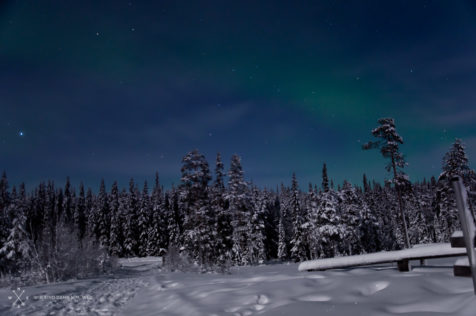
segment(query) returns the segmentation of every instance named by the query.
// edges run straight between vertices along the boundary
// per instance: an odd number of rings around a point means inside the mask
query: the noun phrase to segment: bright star
[[[19,136],[24,136],[24,135],[23,131],[19,131]]]

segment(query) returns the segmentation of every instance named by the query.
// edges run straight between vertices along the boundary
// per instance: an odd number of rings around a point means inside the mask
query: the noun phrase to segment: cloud
[[[458,111],[447,114],[435,116],[433,119],[434,122],[443,125],[450,125],[469,124],[473,124],[476,120],[476,109],[463,109]]]
[[[213,134],[234,127],[240,123],[241,119],[249,113],[252,105],[250,102],[242,102],[231,105],[219,107],[215,105],[204,108],[193,108],[182,115],[165,118],[160,121],[155,125],[140,126],[133,129],[112,131],[108,134],[115,138],[119,138],[123,141],[128,142],[133,142],[137,141],[156,144],[155,146],[175,144],[180,141],[196,141],[208,137],[210,132]]]

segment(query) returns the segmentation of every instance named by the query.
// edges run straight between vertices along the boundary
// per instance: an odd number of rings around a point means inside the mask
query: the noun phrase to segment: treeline
[[[261,189],[245,180],[240,158],[234,154],[227,174],[219,154],[216,158],[213,178],[207,160],[195,149],[183,158],[181,185],[164,191],[157,173],[151,191],[147,182],[140,187],[131,179],[127,190],[119,188],[115,181],[109,190],[102,180],[97,194],[80,184],[78,189],[73,188],[68,179],[64,188],[57,188],[53,182],[41,183],[28,194],[24,185],[10,188],[5,172],[0,181],[0,265],[2,273],[19,274],[32,270],[39,270],[46,279],[60,279],[76,273],[86,265],[99,269],[107,265],[110,257],[158,256],[167,253],[185,256],[203,269],[220,266],[257,264],[276,259],[298,261],[403,248],[405,244],[399,212],[399,199],[394,186],[389,182],[383,185],[369,180],[363,175],[362,183],[357,186],[346,181],[337,187],[330,181],[325,163],[319,185],[309,183],[306,190],[301,190],[294,174],[289,187],[283,184],[278,189]],[[454,175],[460,175],[469,189],[474,189],[475,173],[469,167],[463,144],[457,139],[444,158],[441,177],[408,184],[401,194],[411,244],[448,241],[450,235],[459,225],[456,208],[451,189],[446,180]]]

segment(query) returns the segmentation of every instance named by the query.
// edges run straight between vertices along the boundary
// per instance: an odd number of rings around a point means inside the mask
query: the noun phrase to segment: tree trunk
[[[404,213],[403,202],[401,194],[400,188],[395,182],[395,188],[397,192],[398,200],[399,204],[400,216],[401,216],[404,230],[404,236],[405,240],[406,248],[411,248],[411,246],[409,238],[407,225],[406,221],[406,217]],[[394,155],[392,153],[392,166],[394,174],[394,180],[398,179],[397,178],[396,164],[395,163]]]

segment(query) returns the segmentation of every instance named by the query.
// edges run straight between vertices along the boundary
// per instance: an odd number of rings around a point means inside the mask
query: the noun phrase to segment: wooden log
[[[466,277],[470,277],[472,276],[471,269],[468,258],[461,258],[463,259],[458,259],[455,263],[453,267],[454,276]]]
[[[462,248],[466,247],[465,241],[464,238],[462,231],[455,231],[450,238],[450,243],[452,248]],[[475,239],[475,245],[476,243],[476,237]]]
[[[462,231],[454,231],[450,238],[450,243],[452,248],[461,248],[466,247],[463,234]]]

